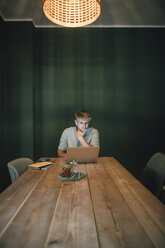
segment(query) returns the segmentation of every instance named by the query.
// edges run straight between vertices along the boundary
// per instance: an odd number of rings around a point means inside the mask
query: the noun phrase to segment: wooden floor
[[[54,166],[45,171],[41,171],[29,169],[18,179],[0,195],[0,248],[42,248],[110,248],[164,248],[165,240],[165,206],[153,195],[116,160],[112,157],[108,158],[99,158],[98,162],[94,164],[80,164],[80,171],[86,174],[85,178],[79,181],[68,181],[62,182],[57,176],[61,171],[61,165],[65,164],[62,158],[57,159]]]
[[[165,0],[102,0],[102,10],[101,15],[98,20],[94,23],[88,26],[89,27],[135,27],[139,27],[143,26],[147,27],[158,26],[165,27]],[[45,17],[43,13],[42,6],[43,0],[0,0],[0,13],[2,17],[5,21],[32,21],[36,27],[59,27],[51,22]]]

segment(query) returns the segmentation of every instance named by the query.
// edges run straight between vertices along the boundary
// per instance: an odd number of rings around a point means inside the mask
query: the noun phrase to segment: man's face
[[[76,126],[83,132],[87,130],[85,129],[87,129],[89,125],[89,121],[85,119],[83,119],[77,118],[75,121]]]

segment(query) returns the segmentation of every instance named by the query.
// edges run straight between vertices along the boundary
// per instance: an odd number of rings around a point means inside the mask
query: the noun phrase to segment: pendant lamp
[[[43,5],[43,10],[46,17],[52,22],[59,25],[67,27],[80,27],[88,25],[94,22],[100,16],[101,10],[101,0],[44,0]]]

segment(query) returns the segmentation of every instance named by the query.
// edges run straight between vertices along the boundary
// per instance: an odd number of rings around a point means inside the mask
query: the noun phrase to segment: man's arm
[[[79,128],[76,133],[76,136],[77,138],[80,142],[83,148],[84,147],[90,147],[91,145],[85,140],[83,136],[85,132],[82,132]]]
[[[66,153],[62,150],[58,150],[57,152],[60,157],[63,157],[66,162]]]
[[[85,140],[83,136],[85,132],[82,132],[79,128],[76,133],[76,136],[77,138],[80,142],[83,147],[98,146],[99,148],[100,144],[99,139],[99,134],[97,129],[93,129],[93,136],[89,144],[86,140]]]
[[[84,138],[85,137],[79,136],[79,137],[76,135],[82,146],[83,147],[88,147],[92,146],[88,143],[87,142]]]
[[[67,138],[66,129],[65,129],[62,134],[60,140],[60,141],[57,152],[59,156],[64,158],[65,160],[66,158],[66,152],[65,151],[67,147]]]

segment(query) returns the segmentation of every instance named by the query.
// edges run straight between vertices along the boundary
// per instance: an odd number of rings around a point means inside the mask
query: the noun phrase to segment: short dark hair
[[[89,121],[93,118],[91,116],[87,111],[83,110],[78,110],[75,112],[75,116],[76,120],[77,118],[84,119],[85,119]]]

